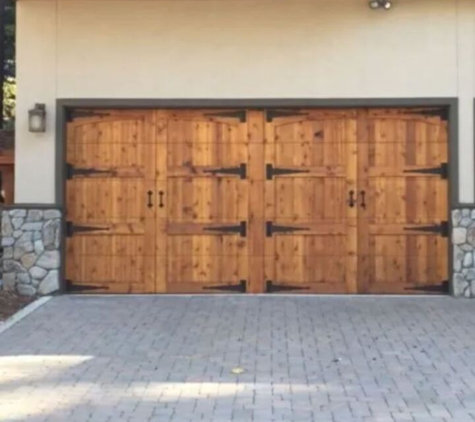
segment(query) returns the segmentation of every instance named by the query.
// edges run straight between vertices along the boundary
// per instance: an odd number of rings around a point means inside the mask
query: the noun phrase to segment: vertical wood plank
[[[262,112],[256,111],[248,111],[247,115],[248,135],[248,166],[249,170],[248,175],[249,215],[248,219],[249,223],[248,239],[249,269],[248,291],[251,293],[259,293],[264,291],[264,261],[265,221],[264,189],[265,177],[264,154],[264,116]]]

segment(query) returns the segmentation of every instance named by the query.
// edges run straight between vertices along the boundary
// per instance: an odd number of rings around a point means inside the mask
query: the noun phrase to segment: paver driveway
[[[0,336],[0,421],[91,421],[228,422],[267,421],[340,422],[376,421],[457,422],[475,421],[475,302],[448,298],[318,297],[82,297],[65,296],[55,298]],[[243,368],[243,374],[232,373],[235,368]]]

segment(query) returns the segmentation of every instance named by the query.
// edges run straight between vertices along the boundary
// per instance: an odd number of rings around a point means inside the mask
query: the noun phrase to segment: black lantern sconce
[[[29,131],[33,133],[44,133],[46,130],[46,108],[45,104],[40,104],[36,103],[33,109],[28,110],[29,120],[28,122],[29,126]]]

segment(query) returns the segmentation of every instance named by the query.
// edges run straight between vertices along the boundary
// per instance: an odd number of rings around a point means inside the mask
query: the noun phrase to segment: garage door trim
[[[67,290],[65,274],[66,244],[65,240],[66,230],[65,214],[66,172],[66,127],[69,111],[76,108],[89,109],[96,109],[100,114],[100,109],[193,109],[212,108],[233,109],[240,108],[261,110],[266,109],[319,108],[366,108],[427,107],[445,107],[448,111],[449,123],[449,166],[450,170],[449,179],[449,217],[453,208],[467,205],[459,203],[459,179],[458,172],[459,162],[458,139],[458,98],[368,98],[366,99],[58,99],[56,106],[56,149],[55,206],[63,210],[62,225],[62,235],[60,251],[61,258],[60,271],[60,292],[64,294]],[[448,241],[449,273],[451,290],[452,295],[453,245]]]

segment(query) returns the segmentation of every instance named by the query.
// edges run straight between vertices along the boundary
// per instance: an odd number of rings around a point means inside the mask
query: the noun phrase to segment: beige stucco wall
[[[460,201],[474,201],[473,100],[474,94],[475,2],[471,0],[394,0],[395,6],[390,12],[369,10],[366,0],[150,0],[19,0],[18,5],[18,92],[16,202],[54,203],[54,108],[56,98],[283,98],[456,97],[460,98],[460,146],[462,150],[460,166]],[[46,102],[49,113],[49,127],[46,135],[33,135],[27,132],[26,121],[27,110],[35,102]]]

